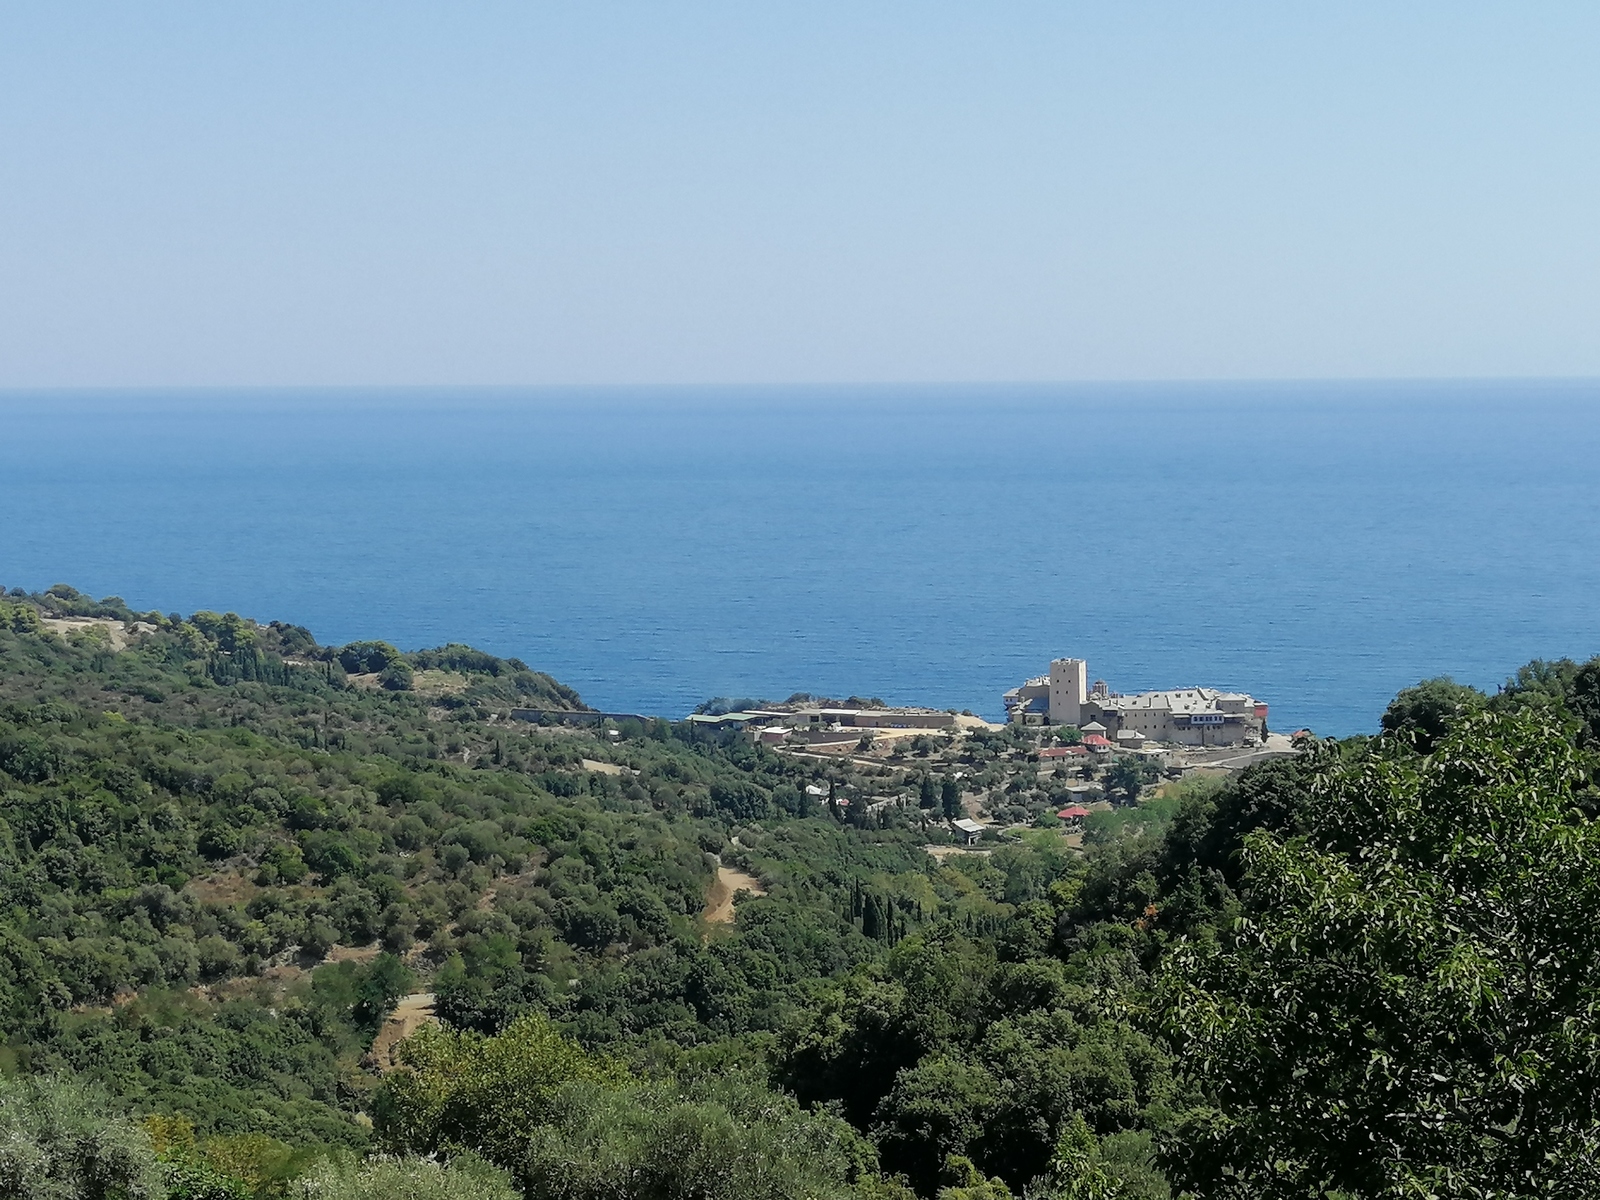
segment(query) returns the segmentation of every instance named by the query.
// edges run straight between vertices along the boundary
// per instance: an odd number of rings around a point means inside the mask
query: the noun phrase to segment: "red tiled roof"
[[[1058,812],[1058,818],[1065,819],[1081,818],[1090,815],[1090,810],[1082,806],[1074,805],[1063,809]]]

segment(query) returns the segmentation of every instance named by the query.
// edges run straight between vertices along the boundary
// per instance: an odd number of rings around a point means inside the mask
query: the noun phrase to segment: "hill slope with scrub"
[[[1037,729],[909,739],[888,758],[797,756],[661,720],[583,727],[516,720],[512,710],[583,711],[576,693],[521,663],[457,645],[405,653],[382,641],[323,647],[303,628],[224,614],[160,615],[58,588],[0,599],[0,1113],[40,1195],[286,1196],[821,1197],[1514,1196],[1594,1194],[1598,954],[1587,918],[1600,894],[1593,829],[1600,664],[1530,663],[1493,697],[1437,679],[1396,697],[1375,737],[1320,744],[1228,779],[1163,785],[1069,839],[1052,815],[1069,780],[1039,759]],[[973,853],[950,847],[943,812],[964,797],[1012,824]],[[433,1015],[388,1063],[369,1052],[397,1001]],[[761,882],[736,896],[732,924],[705,919],[720,867]],[[120,1171],[122,1193],[83,1190]]]

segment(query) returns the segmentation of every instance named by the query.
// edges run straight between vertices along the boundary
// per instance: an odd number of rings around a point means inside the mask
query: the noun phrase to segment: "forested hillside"
[[[1054,818],[1067,778],[1039,762],[1036,730],[917,737],[883,760],[804,758],[663,721],[576,725],[516,720],[512,710],[585,711],[577,694],[522,664],[457,645],[406,654],[380,641],[325,648],[302,628],[223,614],[145,615],[62,588],[0,600],[0,1126],[0,1194],[26,1196],[807,1197],[1528,1196],[1597,1194],[1597,861],[1593,815],[1600,667],[1533,663],[1493,698],[1437,680],[1397,697],[1377,738],[1318,744],[1227,780],[1193,779],[1148,790],[1072,839]],[[971,852],[948,844],[944,813],[979,798],[1014,828]],[[434,1016],[397,1048],[386,1020],[406,995]],[[709,919],[720,872],[759,883],[734,897],[732,922]]]

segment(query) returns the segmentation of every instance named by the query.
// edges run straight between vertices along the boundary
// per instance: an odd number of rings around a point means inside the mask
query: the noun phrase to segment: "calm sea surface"
[[[1247,690],[1272,703],[1272,726],[1341,734],[1372,729],[1390,695],[1423,677],[1444,673],[1491,689],[1526,659],[1600,653],[1600,384],[1375,384],[544,391],[151,392],[0,395],[0,583],[35,589],[60,581],[161,611],[226,610],[306,624],[325,643],[377,636],[411,649],[455,639],[528,660],[604,708],[679,716],[708,696],[866,695],[999,715],[1001,692],[1062,654],[1081,656],[1118,691],[1198,683]]]

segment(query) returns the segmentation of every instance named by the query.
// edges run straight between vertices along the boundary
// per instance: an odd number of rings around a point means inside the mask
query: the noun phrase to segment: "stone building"
[[[1058,724],[1085,727],[1096,723],[1104,729],[1103,735],[1113,746],[1147,742],[1199,746],[1227,746],[1257,743],[1265,739],[1268,706],[1248,694],[1197,687],[1123,695],[1111,692],[1102,680],[1089,685],[1086,660],[1064,658],[1051,661],[1049,675],[1032,680],[1006,694],[1008,716],[1019,723]]]

